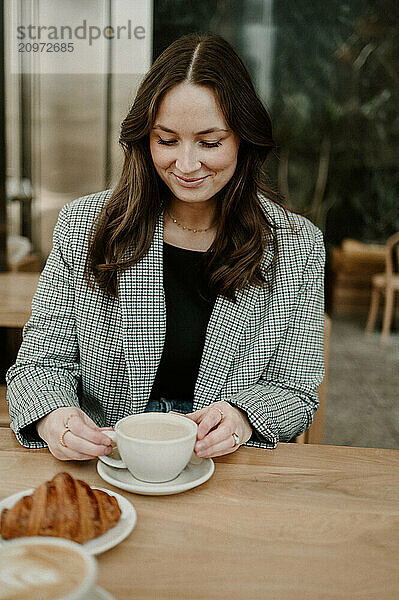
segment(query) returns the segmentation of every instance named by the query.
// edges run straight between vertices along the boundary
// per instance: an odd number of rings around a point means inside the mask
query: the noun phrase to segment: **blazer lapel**
[[[236,304],[222,296],[218,295],[208,324],[200,367],[194,391],[194,410],[216,400],[225,382],[239,343],[250,317],[261,296],[265,292],[259,287],[249,286],[237,293],[237,300]],[[264,267],[272,262],[273,254],[272,249],[269,247],[266,251],[263,263]]]
[[[119,289],[119,298],[121,314],[123,343],[131,389],[130,394],[137,412],[143,411],[147,403],[161,358],[166,334],[166,308],[163,284],[163,211],[159,216],[150,248],[146,256],[137,264],[123,272],[120,278]]]

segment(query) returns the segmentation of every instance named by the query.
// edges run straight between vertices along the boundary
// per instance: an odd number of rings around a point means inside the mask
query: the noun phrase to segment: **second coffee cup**
[[[184,470],[191,458],[196,440],[198,427],[196,423],[187,417],[168,413],[148,412],[126,416],[115,424],[114,431],[107,431],[106,435],[116,442],[122,460],[107,458],[107,464],[119,467],[126,467],[134,477],[144,482],[161,483],[173,480]]]
[[[42,536],[32,536],[9,540],[0,546],[0,598],[12,600],[85,600],[96,597],[95,588],[95,582],[97,575],[97,562],[82,545],[66,539]]]

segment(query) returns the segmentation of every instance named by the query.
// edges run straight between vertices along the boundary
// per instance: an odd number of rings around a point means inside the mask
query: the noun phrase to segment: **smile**
[[[208,176],[205,176],[201,178],[193,179],[185,179],[180,177],[173,173],[180,185],[184,187],[196,187],[200,185]]]

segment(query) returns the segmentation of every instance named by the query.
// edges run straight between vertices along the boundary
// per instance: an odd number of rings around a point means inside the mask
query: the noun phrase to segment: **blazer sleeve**
[[[245,411],[253,428],[253,435],[245,445],[274,449],[279,441],[288,441],[305,431],[311,424],[315,413],[319,406],[318,387],[324,379],[324,275],[325,251],[322,232],[314,227],[315,235],[314,243],[306,262],[295,306],[290,318],[288,327],[258,382],[249,388],[241,391],[227,401]]]
[[[47,446],[36,432],[35,422],[50,412],[60,407],[71,406],[79,407],[77,387],[80,376],[79,354],[74,315],[73,259],[68,226],[68,204],[61,209],[53,234],[53,246],[45,266],[40,276],[38,286],[32,301],[32,313],[23,330],[23,340],[15,364],[6,372],[7,396],[12,428],[19,442],[29,448],[37,448]]]

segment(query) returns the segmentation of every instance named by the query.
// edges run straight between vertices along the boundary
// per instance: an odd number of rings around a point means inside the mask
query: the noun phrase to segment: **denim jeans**
[[[158,400],[150,399],[145,409],[145,412],[168,412],[172,410],[178,412],[185,414],[193,412],[193,405],[192,401],[186,401],[174,399],[169,399],[162,397]]]

